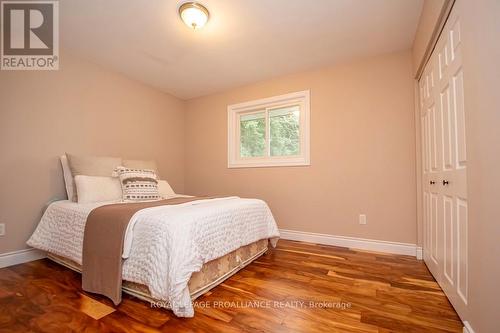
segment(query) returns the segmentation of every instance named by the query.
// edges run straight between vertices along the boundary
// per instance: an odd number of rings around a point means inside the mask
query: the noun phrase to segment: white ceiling
[[[60,0],[60,32],[62,46],[86,58],[184,99],[196,97],[286,74],[328,65],[351,58],[378,54],[407,49],[411,47],[422,6],[422,0],[200,0],[210,11],[210,20],[202,30],[193,31],[183,24],[178,15],[178,6],[187,0]]]

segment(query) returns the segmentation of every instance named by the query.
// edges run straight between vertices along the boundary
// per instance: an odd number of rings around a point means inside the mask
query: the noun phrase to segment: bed
[[[270,242],[274,247],[280,235],[270,209],[263,200],[234,197],[219,198],[198,200],[182,204],[142,209],[135,214],[131,220],[125,236],[125,243],[122,255],[123,259],[122,286],[123,291],[151,302],[160,302],[173,310],[176,315],[182,317],[190,317],[194,315],[192,300],[216,286],[267,251]],[[89,214],[95,209],[115,202],[101,202],[84,204],[64,200],[55,202],[49,205],[35,231],[27,243],[33,247],[47,252],[48,258],[67,267],[80,272],[82,268],[82,251],[85,227]]]

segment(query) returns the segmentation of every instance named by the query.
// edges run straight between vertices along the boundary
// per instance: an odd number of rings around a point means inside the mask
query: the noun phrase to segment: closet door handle
[[[443,186],[445,186],[449,184],[449,181],[445,180],[442,181]]]
[[[429,185],[434,185],[435,183],[436,182],[431,180],[429,183],[431,184]]]

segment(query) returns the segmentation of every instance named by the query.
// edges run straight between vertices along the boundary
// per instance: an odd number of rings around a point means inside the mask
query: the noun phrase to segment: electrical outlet
[[[359,217],[359,224],[363,225],[367,224],[367,219],[365,214],[360,214]]]
[[[2,223],[0,225],[0,236],[4,236],[5,234],[5,225],[6,224]]]

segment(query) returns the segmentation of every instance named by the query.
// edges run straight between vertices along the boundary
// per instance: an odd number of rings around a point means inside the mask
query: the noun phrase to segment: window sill
[[[227,168],[251,168],[274,167],[290,167],[311,166],[310,159],[298,158],[296,159],[283,159],[279,160],[257,161],[246,161],[242,160],[234,161],[229,162]]]

